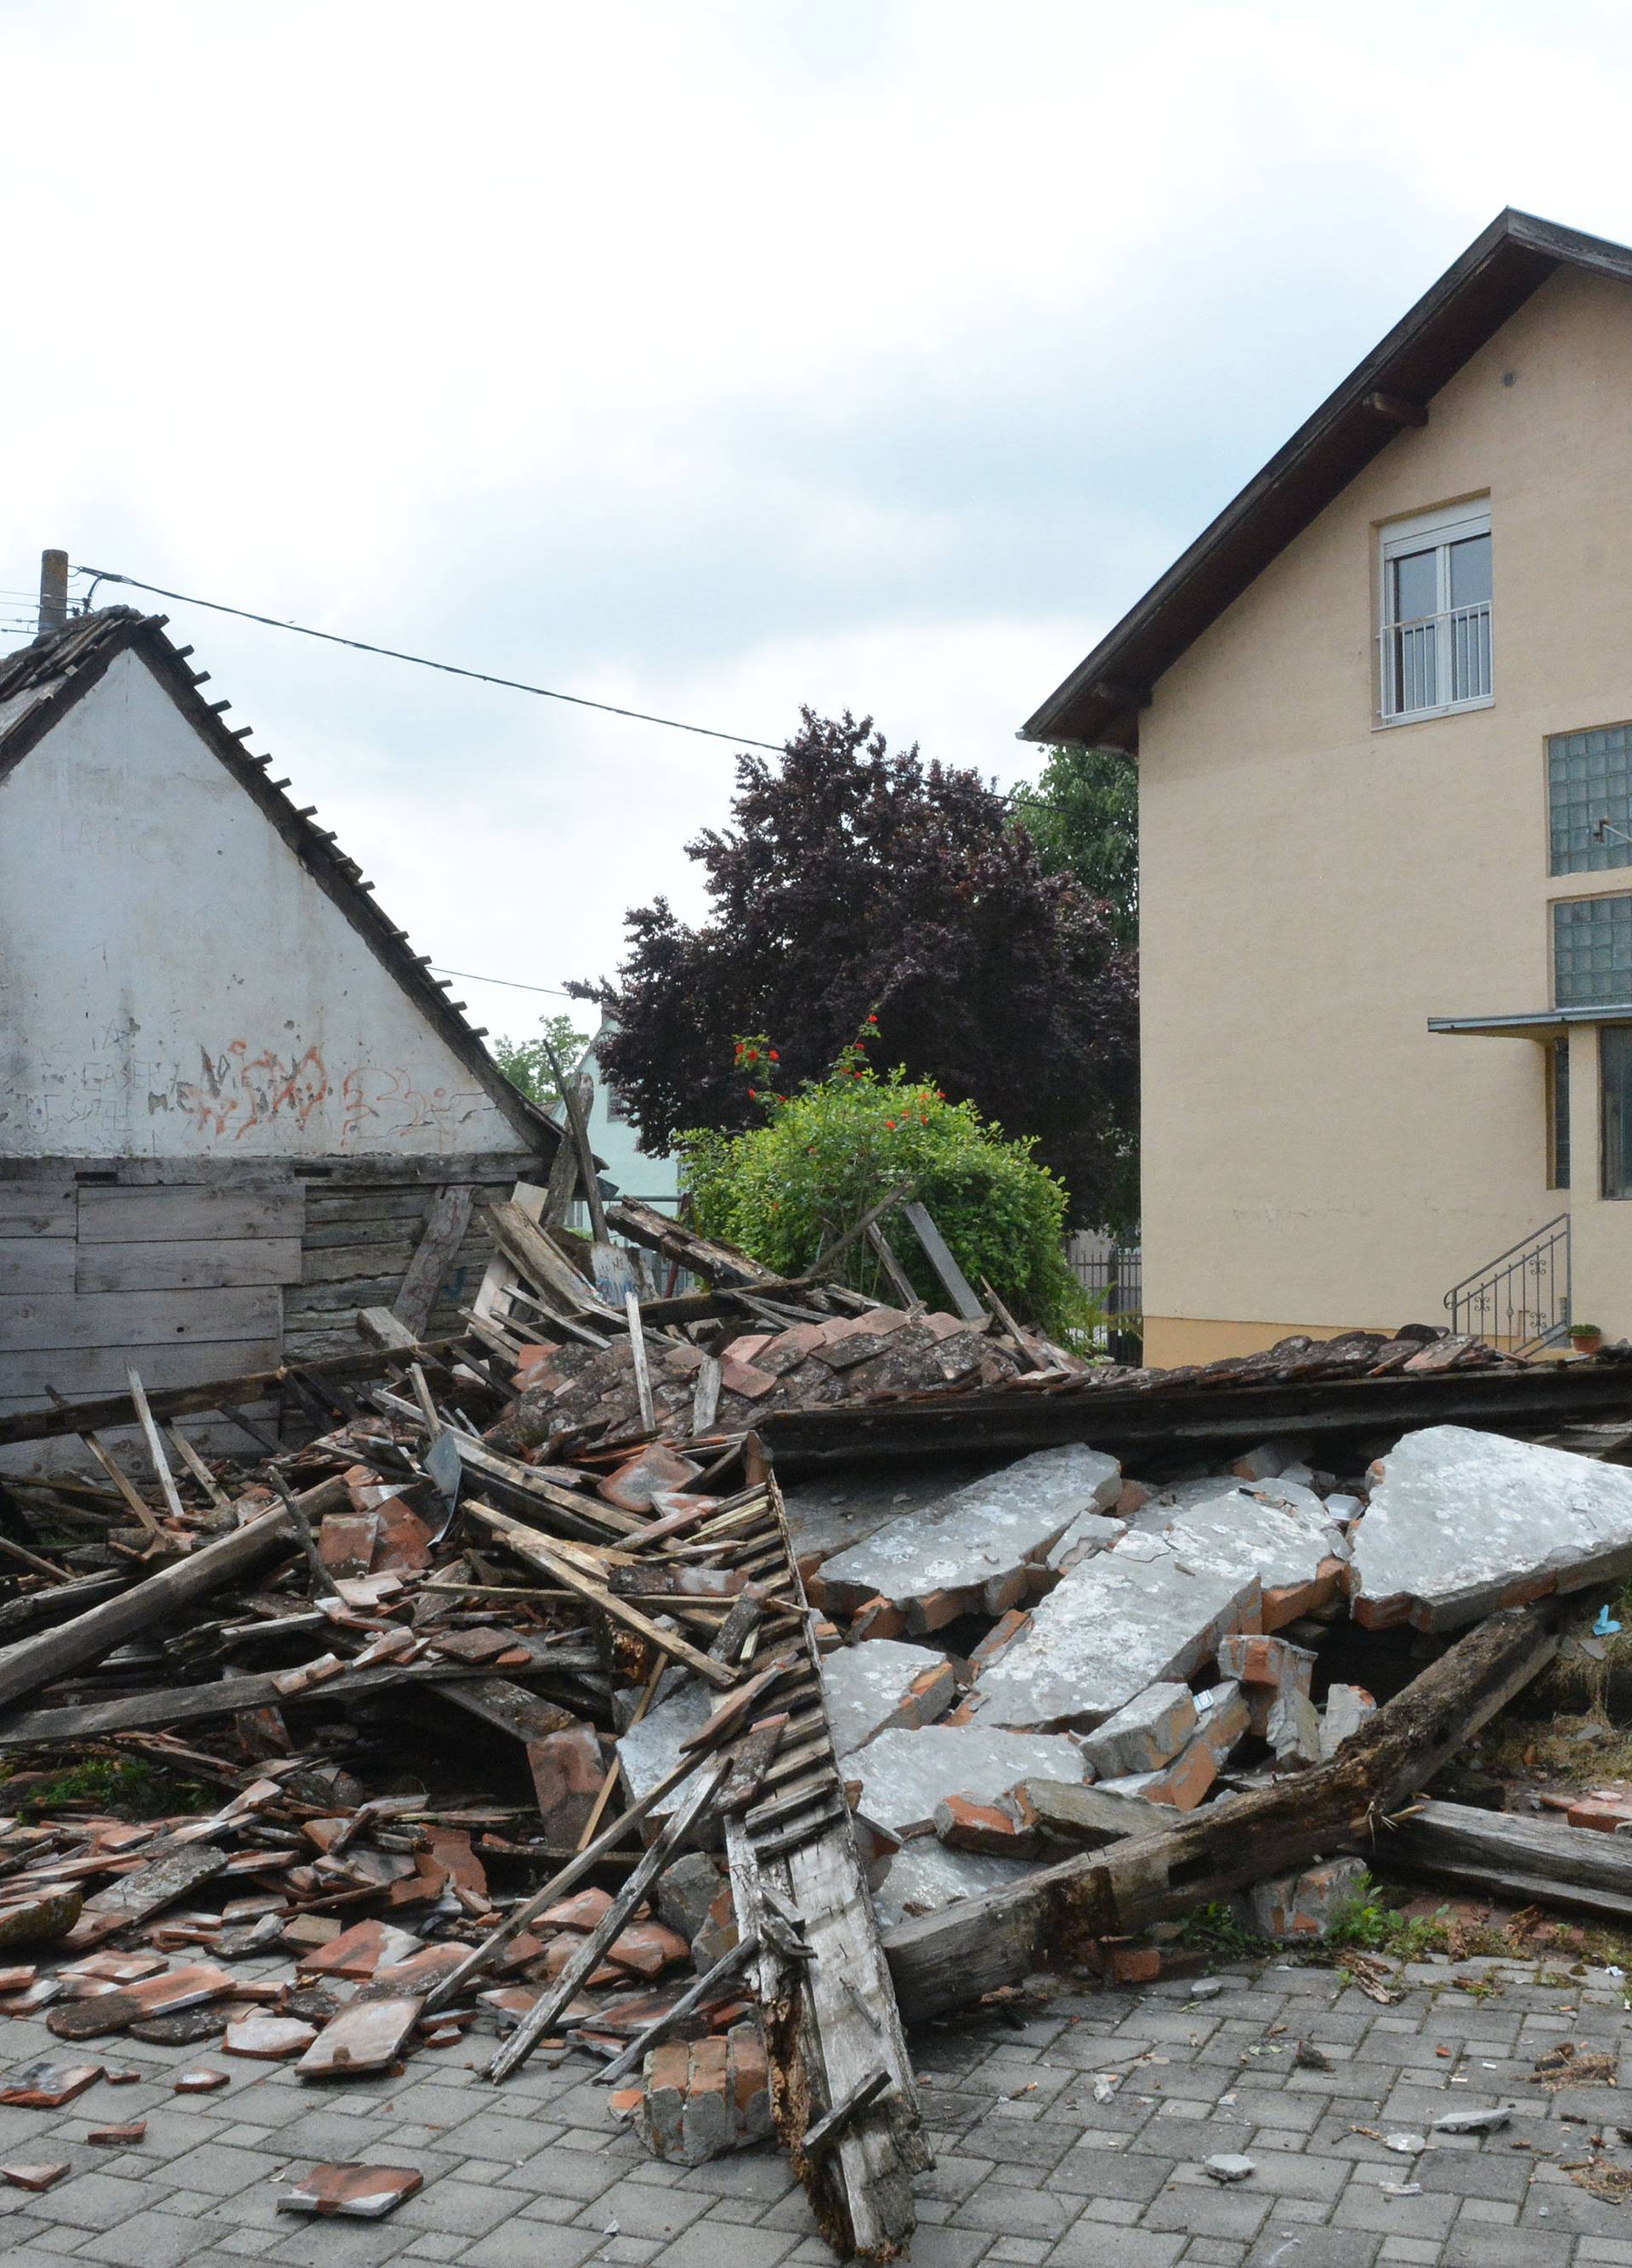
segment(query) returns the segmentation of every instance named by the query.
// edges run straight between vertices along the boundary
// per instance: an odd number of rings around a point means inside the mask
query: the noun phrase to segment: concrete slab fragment
[[[934,1839],[916,1841],[892,1860],[880,1889],[874,1893],[875,1911],[881,1928],[888,1931],[908,1918],[940,1911],[958,1900],[1008,1886],[1036,1870],[1034,1864],[951,1850]]]
[[[936,1805],[947,1797],[959,1793],[988,1803],[1030,1778],[1082,1783],[1088,1772],[1077,1743],[1062,1736],[1017,1734],[984,1727],[935,1725],[915,1730],[896,1728],[882,1733],[851,1759],[846,1777],[863,1781],[862,1808],[872,1820],[899,1837],[929,1835]]]
[[[1425,1631],[1458,1628],[1505,1605],[1622,1579],[1632,1571],[1632,1471],[1569,1453],[1456,1426],[1439,1426],[1408,1434],[1376,1466],[1368,1509],[1353,1528],[1352,1606],[1356,1619],[1370,1628],[1409,1622]]]
[[[1256,1566],[1241,1567],[1237,1550],[1206,1555],[1177,1547],[1164,1536],[1129,1535],[1113,1550],[1099,1553],[1067,1572],[1003,1651],[981,1668],[974,1688],[978,1723],[1016,1728],[1097,1727],[1153,1683],[1184,1681],[1214,1658],[1222,1636],[1260,1627],[1261,1594]]]
[[[1114,1459],[1074,1443],[1037,1453],[882,1527],[866,1541],[825,1562],[821,1580],[827,1610],[849,1614],[879,1595],[906,1610],[909,1629],[931,1630],[970,1609],[1000,1615],[1028,1594],[1030,1572],[1084,1513],[1103,1513],[1120,1492],[1120,1469]]]
[[[1178,1753],[1197,1727],[1197,1711],[1192,1690],[1182,1683],[1163,1682],[1152,1685],[1112,1716],[1082,1742],[1083,1752],[1100,1779],[1157,1770]]]
[[[1196,1497],[1173,1508],[1155,1503],[1139,1515],[1134,1526],[1140,1535],[1161,1538],[1188,1561],[1223,1573],[1257,1572],[1263,1588],[1263,1629],[1273,1630],[1338,1597],[1351,1547],[1347,1535],[1312,1491],[1281,1490],[1272,1483],[1266,1486],[1226,1488],[1211,1497]]]
[[[823,1681],[837,1756],[843,1757],[864,1747],[880,1733],[892,1727],[919,1727],[939,1718],[950,1705],[956,1692],[956,1675],[947,1656],[927,1648],[881,1638],[840,1649],[823,1659]]]

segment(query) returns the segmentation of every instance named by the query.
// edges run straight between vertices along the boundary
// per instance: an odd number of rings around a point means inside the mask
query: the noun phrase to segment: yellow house
[[[1136,748],[1140,766],[1143,1231],[1147,1360],[1178,1364],[1259,1349],[1288,1333],[1450,1321],[1516,1345],[1557,1344],[1570,1317],[1632,1336],[1632,251],[1510,210],[1492,225],[1031,718],[1023,738]]]

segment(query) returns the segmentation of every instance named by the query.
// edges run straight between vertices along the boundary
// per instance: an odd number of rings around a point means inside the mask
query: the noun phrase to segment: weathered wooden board
[[[0,1180],[0,1235],[73,1239],[77,1232],[78,1189],[70,1174],[48,1180],[11,1178],[14,1169],[8,1166]]]
[[[1624,1924],[1632,1918],[1632,1840],[1562,1822],[1427,1800],[1379,1829],[1376,1840],[1355,1845],[1380,1872],[1404,1872],[1523,1905],[1534,1904],[1585,1912]]]
[[[390,1233],[374,1241],[358,1241],[314,1248],[308,1239],[305,1241],[296,1281],[306,1286],[380,1279],[390,1276],[400,1279],[416,1249],[411,1237],[400,1233],[401,1224],[390,1224]]]
[[[264,1339],[280,1333],[283,1294],[275,1287],[245,1287],[225,1290],[137,1292],[0,1298],[0,1353],[43,1348],[142,1347],[193,1342]]]
[[[474,1200],[470,1187],[450,1184],[439,1191],[423,1233],[408,1264],[394,1311],[416,1334],[425,1331],[443,1282],[457,1256],[471,1218]]]
[[[167,1241],[299,1236],[304,1220],[306,1186],[292,1178],[246,1187],[184,1183],[147,1188],[82,1186],[79,1191],[78,1234],[81,1242]]]
[[[47,1347],[8,1351],[0,1360],[0,1394],[7,1399],[43,1400],[50,1386],[70,1399],[125,1393],[127,1360],[120,1347]],[[282,1359],[283,1338],[275,1333],[245,1340],[210,1341],[144,1348],[138,1366],[149,1388],[185,1387],[205,1383],[211,1380],[273,1370]]]
[[[301,1280],[302,1248],[296,1236],[175,1241],[94,1242],[79,1244],[72,1288],[83,1293],[152,1290],[200,1290],[292,1285]],[[0,1285],[4,1284],[3,1264],[0,1261]]]
[[[70,1239],[59,1236],[0,1234],[0,1298],[51,1292],[70,1292],[74,1289],[76,1246]]]

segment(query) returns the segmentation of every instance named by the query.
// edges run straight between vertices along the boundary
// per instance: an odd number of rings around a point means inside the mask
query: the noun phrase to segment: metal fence
[[[1140,1247],[1119,1245],[1102,1236],[1080,1233],[1067,1240],[1066,1260],[1081,1285],[1104,1309],[1107,1320],[1096,1337],[1114,1360],[1136,1363],[1141,1359],[1142,1329],[1142,1254]]]

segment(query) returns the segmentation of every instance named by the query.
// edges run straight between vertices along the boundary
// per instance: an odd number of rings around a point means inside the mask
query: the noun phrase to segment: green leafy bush
[[[766,1123],[735,1137],[698,1129],[680,1140],[696,1219],[702,1232],[735,1243],[767,1264],[794,1277],[890,1190],[909,1180],[976,1290],[984,1276],[1018,1315],[1059,1337],[1083,1344],[1099,1314],[1063,1260],[1066,1193],[1062,1184],[1033,1157],[1031,1140],[1008,1140],[969,1102],[949,1103],[938,1089],[897,1069],[881,1074],[868,1061],[869,1020],[822,1082],[808,1082],[790,1096],[777,1092],[779,1052],[763,1035],[737,1041],[736,1064]],[[919,1292],[932,1307],[945,1304],[944,1292],[910,1233],[887,1221],[892,1247]],[[852,1247],[835,1273],[855,1289],[891,1296],[878,1260],[864,1241]]]

